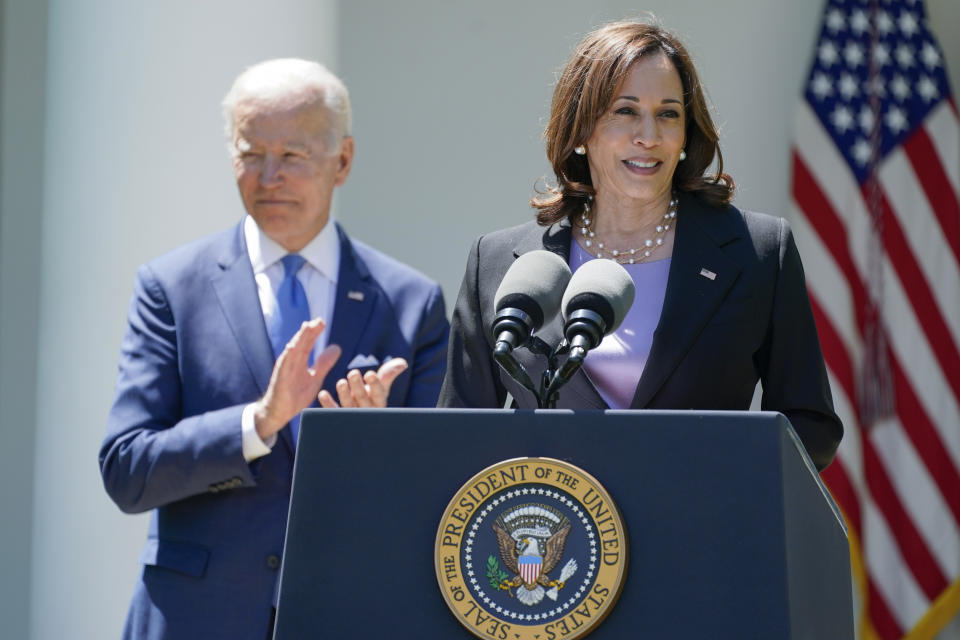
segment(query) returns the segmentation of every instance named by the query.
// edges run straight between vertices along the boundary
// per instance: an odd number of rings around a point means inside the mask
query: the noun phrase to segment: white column
[[[0,443],[0,512],[4,521],[0,531],[0,615],[5,637],[28,638],[30,581],[30,559],[33,501],[33,465],[39,302],[44,113],[43,100],[47,0],[0,0],[0,171]]]
[[[122,515],[102,489],[96,458],[111,400],[120,341],[136,266],[186,241],[235,223],[242,214],[223,140],[219,104],[235,75],[248,65],[270,57],[297,56],[318,59],[336,68],[337,0],[229,0],[145,2],[49,0],[46,100],[45,197],[43,208],[41,314],[39,338],[31,638],[118,638],[135,578],[147,519]]]

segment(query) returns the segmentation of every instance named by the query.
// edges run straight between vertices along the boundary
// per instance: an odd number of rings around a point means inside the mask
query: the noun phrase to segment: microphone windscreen
[[[631,277],[624,267],[612,260],[604,259],[594,259],[583,264],[572,276],[562,299],[562,307],[564,318],[568,318],[575,310],[588,309],[601,315],[606,323],[605,335],[613,332],[619,327],[633,303],[635,295],[635,288]]]
[[[495,294],[494,303],[496,312],[508,307],[518,308],[528,314],[534,321],[533,331],[539,328],[548,322],[559,312],[561,298],[571,277],[571,272],[566,262],[557,254],[544,250],[535,250],[519,256],[509,268]]]

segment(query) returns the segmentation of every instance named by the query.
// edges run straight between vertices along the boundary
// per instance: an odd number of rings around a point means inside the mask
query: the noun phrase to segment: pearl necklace
[[[674,197],[670,202],[667,211],[664,215],[661,223],[656,226],[654,236],[646,239],[640,247],[625,250],[609,249],[604,241],[596,235],[592,228],[592,220],[589,215],[590,209],[589,201],[584,203],[584,209],[580,217],[580,231],[584,239],[583,244],[587,252],[598,258],[605,258],[613,260],[621,264],[633,264],[642,262],[651,256],[656,249],[664,244],[664,238],[677,214],[677,201]],[[596,249],[591,248],[596,244]]]

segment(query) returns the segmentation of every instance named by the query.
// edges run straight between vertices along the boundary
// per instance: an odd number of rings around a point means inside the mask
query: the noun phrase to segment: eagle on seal
[[[538,539],[531,536],[520,537],[517,541],[505,530],[495,523],[493,528],[497,536],[499,551],[507,569],[516,575],[510,580],[503,580],[498,587],[508,591],[512,597],[511,588],[516,588],[516,598],[528,606],[536,605],[543,599],[545,592],[544,587],[552,589],[553,593],[564,586],[563,580],[551,580],[548,574],[559,562],[562,556],[566,539],[571,529],[570,523],[560,529],[545,541],[545,555],[541,553]]]

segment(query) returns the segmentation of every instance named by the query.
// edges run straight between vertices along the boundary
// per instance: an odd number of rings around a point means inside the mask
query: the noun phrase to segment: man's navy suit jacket
[[[124,632],[125,638],[244,638],[265,639],[284,538],[295,450],[287,427],[282,430],[271,453],[248,464],[243,458],[240,427],[242,408],[265,393],[274,362],[241,225],[180,248],[139,268],[120,360],[116,392],[99,458],[103,481],[110,496],[125,513],[152,511],[147,542],[140,558],[143,569],[135,589]],[[391,386],[389,406],[434,406],[444,373],[448,326],[440,288],[416,271],[348,237],[340,227],[341,261],[329,343],[341,345],[343,353],[323,385],[329,390],[351,368],[369,369],[391,357],[404,357],[410,366]]]

